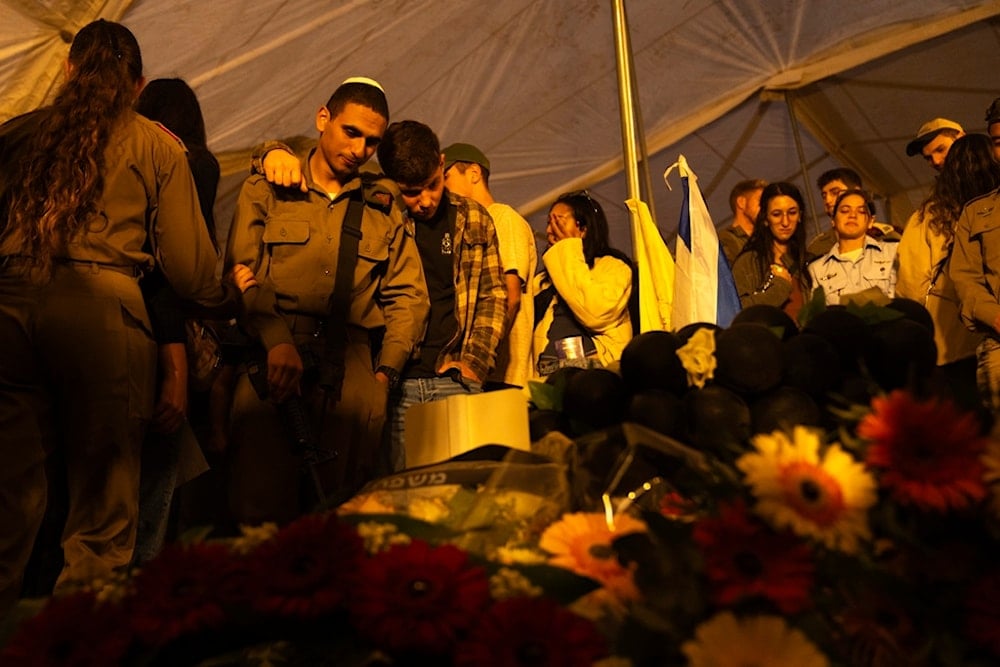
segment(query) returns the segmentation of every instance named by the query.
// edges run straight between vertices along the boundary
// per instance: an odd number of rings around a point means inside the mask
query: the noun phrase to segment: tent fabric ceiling
[[[615,246],[631,249],[626,213],[611,0],[455,0],[446,3],[423,0],[255,0],[148,0],[60,1],[0,0],[0,121],[47,101],[59,83],[69,40],[78,28],[97,17],[119,20],[132,29],[142,46],[147,77],[180,76],[193,85],[202,103],[211,146],[224,165],[216,218],[226,226],[254,144],[273,137],[314,136],[313,114],[343,78],[361,74],[377,78],[386,88],[394,119],[416,118],[435,128],[444,144],[462,140],[479,145],[491,158],[493,194],[520,209],[540,232],[548,202],[559,192],[588,186],[609,210]],[[659,175],[683,153],[697,175],[717,225],[729,219],[728,191],[740,179],[794,180],[812,196],[816,174],[841,164],[855,168],[883,201],[882,216],[901,223],[926,194],[934,174],[919,158],[906,158],[903,148],[921,123],[935,116],[953,117],[971,131],[983,131],[983,111],[1000,91],[993,76],[1000,68],[1000,0],[875,0],[845,4],[816,0],[625,0],[639,101],[658,224],[667,237],[676,226],[679,189],[666,190]]]

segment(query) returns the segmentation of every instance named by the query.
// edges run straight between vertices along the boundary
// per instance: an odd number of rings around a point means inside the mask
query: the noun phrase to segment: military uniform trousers
[[[45,456],[59,447],[66,463],[68,482],[68,514],[61,540],[65,564],[56,584],[56,592],[77,583],[105,577],[130,563],[137,525],[140,446],[152,412],[155,383],[156,348],[137,278],[121,269],[76,263],[56,265],[51,283],[35,284],[9,265],[0,271],[0,458],[0,618],[18,595],[25,567],[45,510],[47,494]]]
[[[339,402],[332,400],[307,368],[302,383],[302,400],[307,412],[309,425],[319,447],[337,453],[336,457],[313,465],[311,474],[307,473],[302,454],[295,452],[277,409],[268,401],[259,398],[245,372],[237,380],[231,417],[230,487],[229,492],[231,509],[238,522],[252,525],[271,520],[283,525],[310,509],[319,498],[311,486],[320,485],[328,500],[345,498],[372,478],[386,416],[388,385],[375,379],[371,346],[367,330],[350,327],[345,354],[345,375]],[[324,352],[325,342],[322,336],[295,332],[296,346],[317,358]]]

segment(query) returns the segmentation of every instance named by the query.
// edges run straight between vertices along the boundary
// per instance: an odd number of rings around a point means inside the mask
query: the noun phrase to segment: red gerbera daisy
[[[359,566],[364,554],[363,542],[353,527],[338,520],[334,513],[322,515],[308,515],[282,529],[273,539],[263,544],[250,556],[248,565],[250,578],[261,589],[252,596],[251,605],[255,610],[302,618],[313,618],[336,609],[342,604],[351,582],[356,578]]]
[[[119,605],[111,603],[98,603],[93,592],[82,592],[63,597],[52,598],[38,615],[24,621],[0,654],[0,664],[12,667],[101,667],[118,664],[127,651],[132,639],[125,613]]]
[[[159,646],[183,635],[222,626],[226,618],[225,606],[240,601],[241,581],[245,581],[242,561],[234,556],[224,545],[201,543],[190,545],[173,544],[167,546],[159,556],[146,564],[134,579],[135,594],[130,598],[131,623],[135,633],[149,645]]]
[[[1000,596],[1000,572],[995,571],[975,582],[969,589],[966,599],[966,632],[971,639],[991,651],[993,655],[1000,657],[1000,606],[996,603]]]
[[[397,653],[411,651],[428,654],[440,654],[452,649],[459,632],[469,629],[490,601],[488,580],[483,567],[470,566],[466,552],[450,544],[434,548],[419,539],[405,545],[397,545],[363,562],[356,593],[348,603],[356,626],[362,633],[388,651]]]
[[[844,591],[845,603],[834,615],[837,633],[842,636],[841,645],[845,651],[848,664],[880,666],[922,664],[917,655],[923,638],[916,629],[909,610],[893,596],[888,595],[877,587],[862,587],[857,591]]]
[[[974,414],[961,412],[952,402],[936,399],[919,402],[907,392],[896,390],[886,398],[880,397],[873,400],[873,411],[858,425],[858,433],[871,441],[867,454],[867,463],[881,470],[881,484],[890,490],[896,501],[923,509],[942,511],[967,507],[984,498],[983,467],[980,457],[988,441],[980,435],[978,422]]]
[[[588,666],[607,655],[607,643],[592,622],[567,610],[548,598],[510,598],[494,604],[481,618],[466,640],[459,644],[455,651],[454,664],[459,667],[565,667]]]
[[[739,501],[731,505],[723,505],[718,517],[699,520],[694,527],[693,538],[700,548],[704,558],[706,575],[711,585],[713,600],[720,605],[728,605],[748,597],[761,596],[770,600],[784,613],[795,613],[803,610],[811,603],[810,592],[813,584],[815,567],[810,549],[806,543],[787,534],[774,533],[750,517],[743,502]]]

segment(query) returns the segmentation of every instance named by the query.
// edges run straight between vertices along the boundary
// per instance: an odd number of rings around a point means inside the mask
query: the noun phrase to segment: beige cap
[[[955,130],[964,134],[964,130],[960,124],[951,120],[943,118],[936,118],[923,124],[918,131],[915,138],[908,143],[906,147],[906,152],[908,156],[913,156],[921,152],[924,146],[943,130]]]

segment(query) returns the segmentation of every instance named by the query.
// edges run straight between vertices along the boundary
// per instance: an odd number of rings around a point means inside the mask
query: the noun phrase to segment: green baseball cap
[[[490,171],[490,163],[488,159],[482,151],[473,145],[465,143],[454,143],[444,148],[443,152],[445,157],[444,169],[447,171],[455,162],[465,162],[477,164],[484,168],[486,171]]]

